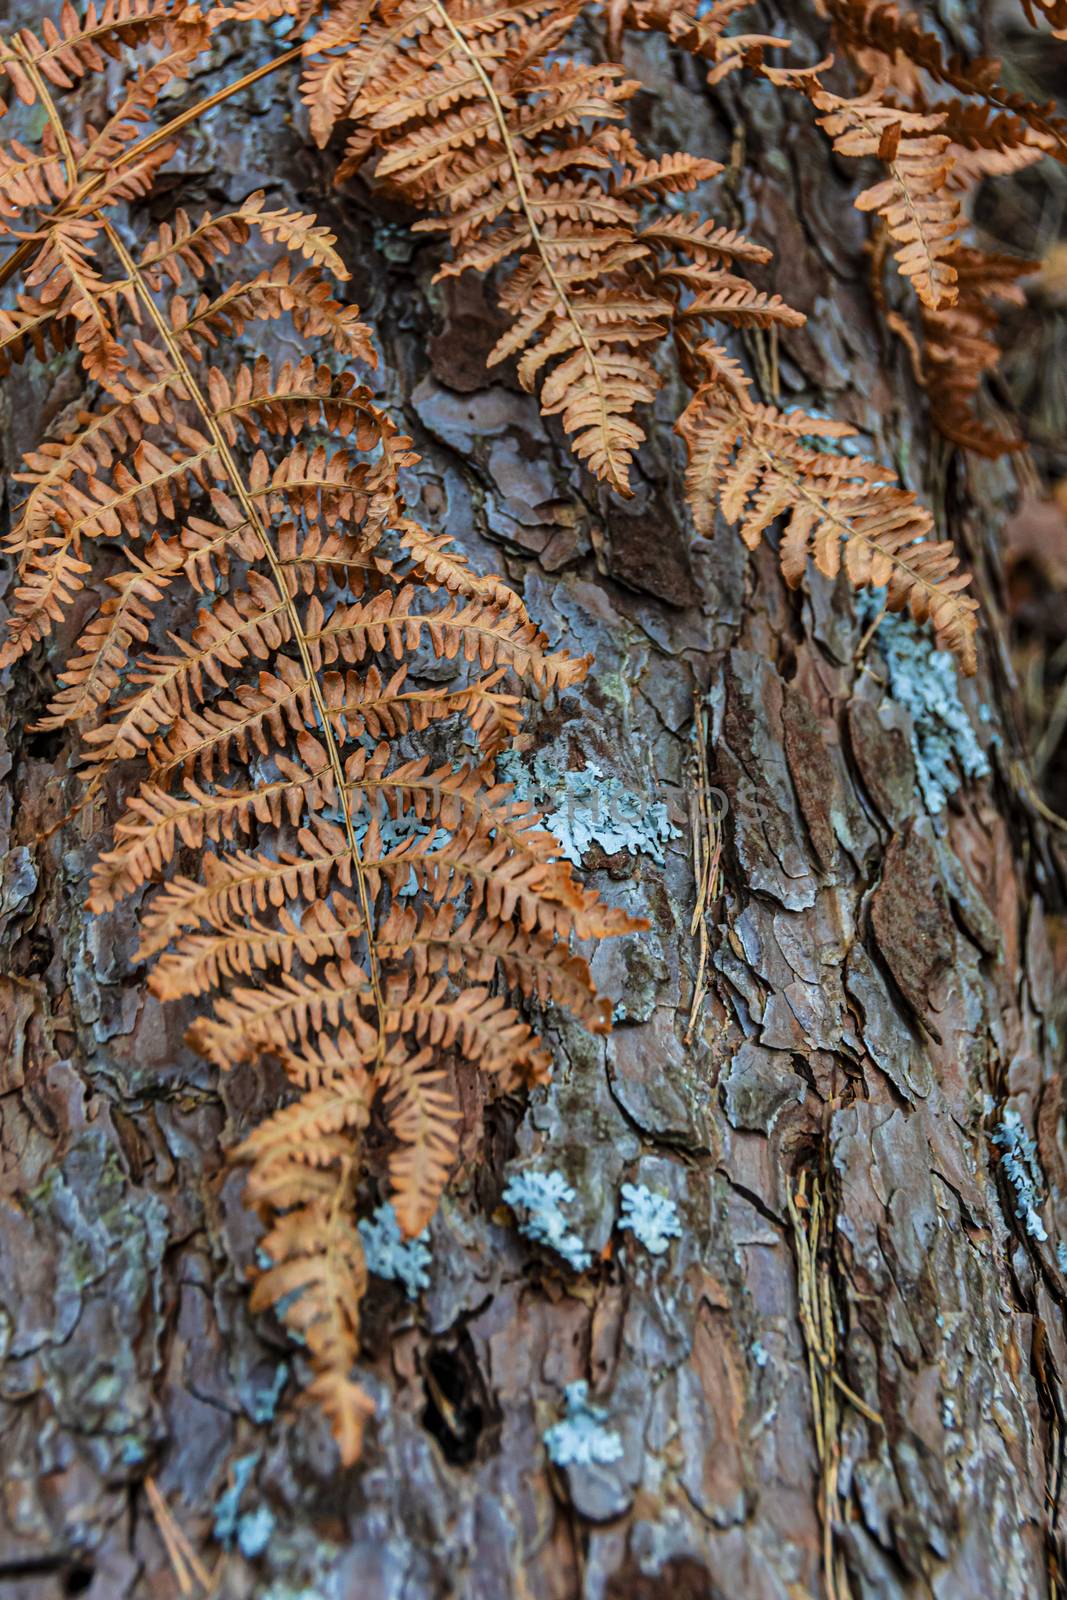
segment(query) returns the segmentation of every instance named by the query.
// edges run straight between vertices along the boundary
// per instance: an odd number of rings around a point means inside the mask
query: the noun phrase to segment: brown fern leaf
[[[621,52],[621,34],[627,28],[642,31],[653,30],[665,33],[672,41],[709,63],[708,82],[712,87],[741,67],[762,65],[764,51],[790,48],[792,41],[787,37],[757,33],[727,34],[725,29],[740,11],[751,9],[752,0],[712,0],[712,4],[701,4],[699,0],[609,0],[607,7],[609,49],[616,58]]]
[[[195,932],[184,937],[155,964],[149,986],[164,999],[176,999],[208,993],[223,986],[228,979],[241,976],[251,977],[274,966],[290,972],[294,962],[312,963],[332,956],[344,960],[362,930],[362,922],[339,922],[327,903],[313,901],[299,922],[283,907],[278,910],[279,925],[262,923],[253,917],[230,921],[215,920],[212,934]],[[198,897],[188,895],[184,909],[187,917]],[[269,865],[263,862],[258,876],[264,881],[269,875]]]
[[[283,260],[244,282],[231,283],[217,296],[200,295],[190,307],[182,296],[175,296],[170,307],[172,326],[195,359],[203,355],[202,344],[212,348],[240,337],[251,322],[290,318],[300,338],[307,341],[328,340],[333,350],[357,360],[373,360],[368,331],[355,308],[341,305],[333,296],[329,284],[315,267],[307,267],[294,274],[288,259]]]
[[[71,319],[75,328],[74,338],[90,377],[107,386],[117,378],[123,366],[124,351],[114,333],[104,280],[93,262],[92,247],[100,230],[98,224],[85,218],[57,221],[23,278],[27,288],[37,291],[38,302],[58,319]]]
[[[420,1233],[432,1218],[456,1157],[460,1114],[447,1084],[448,1073],[430,1066],[435,1054],[429,1047],[408,1058],[392,1056],[382,1077],[388,1125],[400,1146],[389,1158],[392,1204],[404,1233],[412,1237]]]
[[[588,661],[577,661],[565,652],[557,654],[545,652],[547,641],[534,624],[511,607],[504,609],[475,599],[462,606],[454,599],[438,609],[424,609],[416,588],[405,587],[394,593],[384,592],[370,600],[336,607],[328,619],[316,600],[309,605],[307,638],[318,660],[329,666],[340,660],[352,665],[362,662],[370,652],[387,652],[397,658],[417,648],[425,636],[437,657],[449,660],[459,657],[488,671],[502,663],[546,691],[570,687],[585,675]]]
[[[1067,0],[1021,0],[1029,25],[1036,27],[1041,22],[1047,23],[1055,38],[1067,39]]]
[[[938,101],[937,110],[944,118],[943,129],[951,141],[949,152],[952,162],[950,186],[967,195],[987,177],[1003,177],[1019,172],[1055,153],[1055,140],[1049,135],[1037,132],[1015,114],[996,110],[985,103],[952,98]]]
[[[586,959],[545,933],[522,936],[511,924],[482,921],[472,914],[458,920],[451,906],[442,906],[420,918],[415,912],[394,907],[381,929],[381,947],[386,954],[399,947],[411,950],[415,974],[447,974],[453,977],[464,971],[477,983],[488,983],[499,973],[514,991],[546,1003],[552,998],[572,1012],[591,1032],[610,1032],[610,1004],[597,994]],[[623,930],[604,915],[605,937]]]
[[[190,1042],[221,1069],[274,1054],[284,1061],[298,1097],[261,1123],[237,1153],[249,1165],[248,1194],[268,1224],[253,1307],[274,1306],[306,1343],[314,1395],[329,1414],[344,1460],[356,1456],[370,1404],[354,1378],[365,1271],[356,1207],[363,1130],[377,1099],[397,1142],[390,1161],[397,1219],[408,1232],[426,1227],[455,1159],[457,1113],[444,1086],[455,1055],[507,1086],[544,1081],[549,1055],[517,1009],[524,996],[562,1004],[601,1030],[609,1014],[573,944],[641,927],[584,889],[539,815],[494,780],[492,759],[518,735],[523,693],[569,692],[589,665],[550,648],[516,594],[406,515],[401,475],[418,458],[346,363],[375,356],[367,326],[333,295],[328,274],[346,276],[331,234],[308,215],[268,206],[258,192],[226,216],[176,217],[131,253],[107,209],[151,180],[155,166],[124,158],[165,83],[184,75],[195,45],[144,0],[110,0],[105,20],[46,31],[44,45],[13,50],[55,132],[6,155],[0,187],[12,229],[31,212],[40,237],[20,262],[26,288],[0,329],[10,359],[75,339],[88,374],[107,388],[62,434],[30,451],[18,479],[25,494],[7,543],[19,566],[3,660],[10,663],[65,617],[77,594],[105,596],[83,625],[41,727],[80,730],[84,777],[98,787],[131,761],[143,773],[93,874],[88,904],[96,913],[147,890],[141,933],[151,989],[164,1001],[196,998]],[[100,134],[68,137],[49,85],[92,68],[90,33],[107,56],[131,37],[153,39],[166,54],[129,84]],[[244,362],[233,341],[254,320],[284,319],[296,360]],[[231,269],[252,229],[288,252],[281,263],[247,280]],[[413,751],[444,721],[471,759],[437,766]],[[168,634],[161,624],[162,602],[184,583],[200,597],[194,618]],[[592,72],[562,91],[571,123],[603,77]],[[630,347],[597,288],[596,311],[619,351]],[[564,208],[558,214],[576,261],[584,248]],[[347,359],[339,372],[318,357],[324,343]],[[223,260],[228,270],[218,291],[201,280]],[[648,182],[689,181],[685,165]]]
[[[652,357],[682,310],[690,321],[763,326],[800,319],[773,296],[761,296],[742,280],[713,269],[711,253],[702,247],[690,270],[701,280],[686,298],[650,273],[660,242],[637,232],[643,209],[651,202],[692,189],[721,170],[716,163],[682,153],[646,161],[627,130],[616,127],[637,87],[612,63],[587,63],[564,53],[580,7],[571,0],[530,0],[508,5],[492,0],[400,0],[369,15],[363,5],[341,6],[310,44],[304,87],[317,140],[323,144],[339,119],[359,123],[338,177],[348,177],[373,153],[375,179],[430,214],[416,226],[447,233],[452,253],[441,276],[503,268],[499,299],[511,322],[489,356],[490,366],[517,357],[519,382],[540,394],[543,411],[559,416],[579,458],[618,493],[628,494],[630,465],[645,433],[634,413],[653,399],[662,381]],[[679,234],[671,246],[680,257],[686,244]]]
[[[856,585],[886,586],[890,609],[908,608],[916,620],[930,619],[942,645],[958,654],[965,672],[975,671],[975,602],[963,592],[968,583],[949,544],[930,540],[933,518],[881,468],[860,459],[815,448],[815,439],[849,436],[849,427],[755,403],[732,374],[722,378],[713,351],[707,352],[708,382],[697,392],[677,427],[689,454],[688,485],[699,532],[710,533],[716,505],[728,522],[737,523],[750,549],[778,517],[787,520],[781,546],[783,572],[792,587],[802,582],[809,553],[823,574],[835,578],[843,561],[848,578]]]
[[[0,214],[10,218],[20,217],[24,211],[47,208],[66,199],[70,192],[73,175],[68,169],[64,154],[60,151],[53,128],[49,126],[43,131],[41,152],[35,153],[16,139],[6,147],[0,146]],[[82,146],[76,145],[70,148],[81,154]]]
[[[188,1041],[201,1054],[223,1070],[272,1052],[278,1053],[301,1044],[327,1026],[355,1025],[365,1012],[372,1012],[375,1002],[367,970],[348,958],[299,975],[283,972],[276,981],[238,986],[216,1000],[212,1014],[198,1019],[189,1030]]]
[[[119,59],[125,48],[146,44],[181,48],[191,33],[204,21],[181,0],[106,0],[98,12],[95,0],[91,0],[83,19],[70,2],[65,0],[57,26],[47,17],[41,27],[42,38],[26,27],[0,46],[0,64],[21,102],[33,106],[50,91],[69,89],[88,74],[102,72],[110,60]]]
[[[148,642],[152,618],[169,580],[139,565],[109,581],[116,593],[105,601],[78,639],[77,649],[81,652],[68,660],[61,677],[63,687],[50,703],[47,713],[36,726],[41,731],[51,731],[93,714],[98,707],[107,703],[119,685],[121,673],[129,657],[131,648]]]
[[[335,249],[336,236],[317,225],[313,217],[281,208],[272,212],[265,211],[263,191],[255,191],[233,212],[216,215],[206,212],[195,226],[184,210],[177,210],[173,223],[163,223],[155,240],[149,243],[141,255],[140,265],[153,290],[161,289],[164,275],[179,287],[185,274],[190,280],[202,279],[211,263],[249,240],[253,226],[270,242],[280,242],[293,253],[343,279],[349,275]]]
[[[937,35],[923,28],[920,17],[884,0],[827,0],[835,31],[846,50],[874,79],[886,73],[896,89],[910,101],[925,98],[924,80],[953,88],[961,94],[983,102],[988,108],[1015,117],[1050,144],[1050,152],[1060,161],[1067,161],[1067,119],[1058,113],[1053,102],[1041,106],[1021,93],[1011,91],[999,81],[1000,63],[992,58],[965,59],[955,54],[947,56]],[[1063,0],[1033,0],[1037,6],[1063,6]]]
[[[92,4],[83,19],[66,3],[58,28],[46,18],[42,40],[27,29],[0,43],[0,63],[24,105],[41,104],[46,118],[35,150],[17,141],[0,152],[0,233],[12,231],[9,224],[18,218],[20,240],[4,267],[4,281],[17,266],[27,287],[40,290],[33,300],[19,295],[19,307],[41,316],[34,339],[41,338],[48,317],[56,320],[50,333],[57,347],[76,338],[91,375],[107,385],[117,376],[122,352],[113,328],[118,287],[103,280],[98,265],[101,211],[147,194],[158,170],[175,148],[164,139],[131,142],[166,87],[188,76],[195,60],[209,44],[216,16],[164,0],[108,0],[99,14]],[[135,76],[118,108],[99,134],[91,126],[78,135],[65,126],[54,100],[90,72],[100,72],[129,47],[158,44],[163,54]],[[18,357],[24,345],[14,339],[11,354]]]
[[[286,1301],[285,1321],[305,1343],[315,1376],[307,1391],[328,1416],[343,1464],[350,1465],[360,1457],[365,1426],[374,1411],[373,1401],[349,1375],[359,1352],[359,1309],[366,1287],[366,1268],[361,1239],[352,1213],[351,1156],[339,1157],[335,1174],[322,1173],[317,1165],[301,1168],[279,1192],[271,1182],[271,1170],[261,1177],[254,1168],[248,1187],[250,1199],[257,1200],[262,1186],[265,1211],[275,1219],[260,1246],[273,1265],[256,1279],[250,1302],[253,1311],[264,1310],[281,1301]],[[280,1201],[303,1192],[311,1197],[291,1209],[280,1211]]]
[[[397,1032],[409,1031],[419,1040],[430,1044],[436,1049],[455,1049],[507,1089],[548,1081],[552,1057],[540,1039],[504,997],[484,987],[469,987],[455,994],[447,979],[425,977],[390,991],[389,1004],[395,1015]],[[290,1073],[296,1070],[294,1057],[285,1062]]]
[[[815,70],[766,69],[764,74],[775,84],[799,88],[822,114],[817,120],[832,140],[835,152],[853,159],[876,157],[885,165],[887,177],[859,193],[854,203],[859,210],[878,212],[894,242],[898,269],[911,281],[922,303],[933,309],[954,304],[957,292],[951,253],[962,225],[959,203],[947,187],[952,167],[944,113],[916,111],[899,107],[886,98],[886,83],[877,80],[863,93],[850,99],[835,95],[824,89]]]
[[[674,299],[673,321],[678,344],[686,351],[699,343],[707,322],[719,321],[735,327],[802,327],[807,318],[776,295],[756,290],[746,279],[729,270],[730,263],[764,263],[772,254],[736,230],[724,228],[694,213],[678,213],[641,229],[640,238],[655,251],[655,284]]]
[[[7,377],[13,366],[22,362],[31,352],[41,361],[47,359],[51,351],[57,353],[69,348],[73,341],[74,327],[70,322],[57,318],[51,309],[42,306],[29,296],[19,295],[17,306],[8,309],[0,308],[0,378]]]
[[[428,586],[444,588],[449,593],[476,600],[501,610],[522,610],[521,603],[517,594],[494,575],[481,575],[474,573],[466,559],[458,550],[447,548],[455,542],[448,536],[431,534],[419,524],[407,518],[398,520],[395,531],[398,541],[417,564]]]
[[[974,404],[984,376],[996,367],[1001,353],[995,336],[999,318],[998,306],[1026,302],[1018,280],[1038,270],[1041,263],[958,245],[953,256],[959,287],[957,304],[939,311],[926,310],[923,315],[922,373],[929,399],[932,419],[941,433],[959,445],[989,458],[1022,448],[1025,441],[982,422],[974,413]]]
[[[185,80],[190,76],[199,58],[210,45],[213,31],[211,23],[190,8],[175,27],[171,46],[160,59],[141,69],[126,87],[121,101],[98,133],[90,129],[81,163],[82,171],[106,173],[142,132],[161,95],[171,84]]]

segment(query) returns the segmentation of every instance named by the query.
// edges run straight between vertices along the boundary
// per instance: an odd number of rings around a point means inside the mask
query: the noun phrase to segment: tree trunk
[[[28,731],[47,698],[54,657],[8,676],[2,727],[0,1120],[1,1592],[11,1600],[195,1596],[273,1600],[802,1600],[1059,1595],[1067,1191],[1047,915],[1062,905],[1062,878],[1022,776],[996,542],[1016,489],[1011,466],[983,464],[932,442],[905,355],[875,316],[853,173],[837,170],[804,100],[750,85],[707,92],[693,66],[645,36],[630,46],[651,136],[728,161],[722,215],[776,250],[771,282],[810,315],[806,330],[748,347],[765,392],[853,421],[937,510],[973,570],[984,616],[980,676],[963,685],[923,632],[815,576],[790,594],[769,547],[750,557],[730,528],[695,546],[681,502],[676,387],[662,395],[633,502],[600,496],[514,381],[484,372],[497,316],[479,284],[433,288],[434,249],[367,189],[331,192],[328,163],[305,140],[293,79],[271,78],[193,130],[165,209],[225,203],[264,183],[334,226],[383,355],[379,384],[423,456],[411,479],[420,514],[486,566],[506,572],[552,639],[595,660],[587,686],[535,717],[514,780],[545,806],[605,897],[651,919],[650,931],[598,951],[594,971],[617,1005],[615,1033],[599,1041],[549,1014],[556,1077],[527,1101],[469,1099],[459,1171],[432,1229],[432,1287],[416,1302],[375,1279],[367,1304],[363,1370],[378,1407],[361,1464],[342,1472],[324,1420],[296,1398],[302,1356],[271,1317],[250,1315],[245,1280],[258,1233],[224,1149],[281,1090],[253,1071],[220,1080],[181,1043],[190,1013],[157,1005],[132,962],[133,911],[94,920],[84,914],[87,875],[109,820],[98,802],[37,841],[74,801],[70,743]],[[500,1196],[512,1162],[569,1182],[568,1223],[595,1261],[580,1277],[521,1235]],[[81,391],[75,362],[7,383],[3,434],[8,466]],[[610,1461],[552,1465],[543,1442],[573,1381],[586,1380]],[[624,1182],[669,1195],[682,1227],[659,1254],[618,1226]],[[273,48],[265,32],[255,50],[215,65],[202,94]]]

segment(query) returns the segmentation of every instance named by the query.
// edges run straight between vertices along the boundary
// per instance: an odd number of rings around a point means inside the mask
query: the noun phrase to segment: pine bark
[[[272,78],[195,129],[160,209],[222,204],[263,183],[334,226],[382,352],[379,386],[423,453],[410,485],[420,514],[513,582],[554,641],[595,658],[586,688],[532,717],[523,771],[609,898],[651,918],[650,931],[597,952],[596,974],[618,1004],[616,1032],[601,1042],[548,1015],[557,1076],[528,1102],[468,1097],[460,1166],[433,1230],[432,1288],[415,1303],[377,1280],[368,1299],[363,1372],[378,1405],[363,1462],[342,1473],[324,1420],[296,1399],[301,1356],[272,1318],[249,1315],[245,1279],[258,1234],[224,1151],[282,1091],[262,1070],[219,1079],[182,1044],[190,1013],[156,1005],[132,961],[135,907],[92,920],[84,912],[87,875],[122,787],[40,840],[75,800],[70,743],[28,731],[45,702],[60,645],[7,676],[0,719],[0,1431],[0,1591],[11,1600],[135,1600],[205,1593],[194,1564],[168,1548],[159,1495],[222,1600],[653,1600],[862,1600],[1059,1594],[1067,1193],[1048,914],[1063,905],[1063,880],[1023,775],[1000,599],[998,532],[1015,494],[1011,466],[979,464],[933,442],[905,357],[876,318],[852,173],[836,168],[803,100],[733,83],[713,95],[655,40],[631,46],[651,136],[730,162],[722,216],[776,250],[767,281],[810,315],[807,329],[746,348],[768,398],[812,404],[856,423],[938,511],[972,567],[984,614],[980,676],[958,689],[966,727],[944,740],[941,665],[897,623],[872,623],[844,584],[785,589],[770,545],[751,557],[727,527],[697,547],[683,510],[674,385],[661,396],[632,502],[601,496],[513,380],[484,370],[498,318],[482,285],[432,286],[434,249],[368,189],[331,190],[329,157],[311,152],[292,81]],[[500,1196],[513,1162],[563,1172],[575,1191],[570,1218],[596,1265],[579,1278],[519,1233]],[[9,380],[1,400],[6,468],[82,391],[72,360]],[[606,1465],[553,1467],[542,1438],[582,1378],[623,1451]],[[617,1226],[626,1181],[671,1196],[683,1233],[658,1257]],[[196,84],[205,93],[273,48],[266,35]],[[697,878],[718,846],[722,880],[698,898]],[[954,774],[937,809],[937,753]]]

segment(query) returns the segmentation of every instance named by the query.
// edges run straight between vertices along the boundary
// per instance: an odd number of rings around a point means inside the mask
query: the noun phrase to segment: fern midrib
[[[383,998],[380,1011],[364,969],[352,961],[357,977],[352,981],[311,989],[278,990],[278,986],[237,992],[239,997],[231,997],[228,1003],[240,1013],[230,1021],[224,1021],[216,1014],[206,1019],[203,1026],[203,1036],[221,1044],[226,1038],[267,1048],[276,1043],[278,1037],[272,1025],[287,1015],[294,1021],[302,1014],[320,1007],[337,1015],[348,1015],[347,1005],[370,997],[380,1023],[378,1062],[384,1063],[384,1040],[387,1034],[388,1011]],[[260,1003],[253,1009],[242,1009],[239,996],[243,993],[255,997]]]
[[[78,177],[78,168],[65,127],[36,63],[41,57],[33,58],[19,37],[11,40],[0,37],[0,59],[6,60],[10,54],[17,58],[36,88],[47,118],[55,133],[67,170],[68,185],[73,189]],[[52,52],[45,52],[46,57]]]
[[[344,819],[345,832],[357,880],[361,913],[364,919],[370,981],[379,1023],[379,1059],[385,1059],[385,1016],[370,900],[361,854],[345,789],[344,769],[301,619],[275,550],[227,442],[171,330],[159,310],[137,266],[107,218],[97,213],[111,244],[129,276],[136,281],[138,293],[178,369],[205,424],[211,434],[245,515],[255,532],[280,592],[287,596],[291,628],[309,681]]]
[[[611,465],[612,484],[624,494],[627,490],[626,479],[615,464],[613,451],[610,447],[611,432],[609,411],[597,360],[593,350],[549,257],[534,213],[506,117],[498,96],[476,53],[451,18],[440,0],[433,0],[433,7],[461,49],[472,63],[492,108],[516,187],[516,193],[547,276],[557,297],[558,302],[585,354],[596,388],[600,417],[599,431],[605,446],[605,458]]]
[[[255,925],[213,929],[210,933],[188,929],[183,939],[198,939],[203,942],[199,949],[180,942],[172,953],[163,955],[154,968],[150,987],[158,977],[168,999],[204,993],[218,986],[220,975],[247,974],[244,964],[233,966],[225,963],[229,951],[240,951],[247,956],[251,969],[262,969],[279,964],[284,972],[291,971],[292,955],[313,946],[317,960],[329,954],[341,959],[348,955],[348,947],[362,932],[360,926],[313,932],[276,930]],[[176,976],[186,985],[180,989],[168,988],[165,980]]]
[[[894,159],[886,164],[904,200],[917,235],[922,243],[927,265],[926,275],[936,299],[934,310],[954,303],[949,286],[943,292],[937,285],[937,271],[939,264],[947,267],[947,263],[933,253],[919,210],[914,200],[907,180],[898,160]],[[878,144],[881,136],[877,129],[863,117],[862,112],[856,112],[857,120],[869,136]],[[902,142],[907,136],[902,129],[901,138]]]
[[[766,473],[786,479],[793,489],[797,500],[802,501],[815,512],[817,518],[831,523],[844,543],[855,539],[907,573],[912,586],[921,590],[936,603],[955,602],[959,597],[948,593],[919,572],[899,553],[887,550],[873,538],[860,532],[853,524],[834,510],[829,497],[819,495],[810,489],[801,475],[789,469],[785,458],[774,454],[746,429]]]
[[[19,549],[10,543],[28,516],[37,498],[69,480],[78,470],[87,471],[73,457],[83,451],[88,441],[103,433],[118,454],[118,447],[109,432],[109,426],[120,420],[129,429],[125,413],[132,410],[136,416],[138,406],[144,401],[153,399],[166,392],[180,378],[176,372],[168,371],[126,399],[120,400],[108,410],[98,413],[71,438],[64,443],[62,455],[56,457],[52,466],[35,478],[25,500],[18,507],[16,513],[18,521],[7,543],[7,549]],[[20,475],[15,481],[27,481],[29,475]],[[45,515],[42,522],[51,521],[50,516]],[[55,312],[49,312],[47,317],[54,318]]]
[[[446,788],[425,776],[398,777],[387,774],[345,782],[346,791],[365,795],[375,792],[424,793],[439,800],[453,800],[461,809],[492,828],[497,838],[537,867],[551,870],[556,863],[538,857],[523,833],[497,809],[490,808],[479,798],[465,795],[459,787]],[[258,790],[227,791],[206,795],[194,803],[183,802],[184,812],[173,811],[153,819],[148,829],[129,834],[130,852],[141,850],[182,821],[240,809],[244,805],[251,805],[255,799],[282,798],[316,781],[318,774],[307,773],[298,780],[279,780]],[[300,862],[274,862],[243,874],[234,880],[238,886],[271,881],[296,868]],[[344,858],[338,854],[307,858],[308,865],[328,867]],[[364,865],[377,872],[393,865],[388,856]],[[486,873],[460,860],[468,875],[486,877]],[[215,891],[204,890],[205,900],[210,892],[225,893],[231,885],[223,884]],[[414,866],[417,858],[398,860],[398,866]],[[433,861],[433,853],[421,859]]]

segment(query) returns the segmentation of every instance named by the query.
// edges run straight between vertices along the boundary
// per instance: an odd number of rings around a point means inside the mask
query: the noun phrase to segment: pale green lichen
[[[664,862],[664,846],[680,833],[670,819],[666,803],[641,797],[625,787],[617,777],[604,775],[596,763],[588,763],[580,770],[560,770],[551,748],[539,752],[527,767],[515,752],[507,752],[497,760],[501,778],[513,784],[518,799],[532,803],[546,812],[546,825],[560,841],[563,855],[578,866],[591,845],[596,844],[609,856],[623,850],[647,856],[661,866]]]
[[[236,1529],[237,1545],[245,1559],[253,1560],[263,1553],[269,1543],[275,1527],[275,1517],[268,1507],[262,1505],[238,1518]]]
[[[874,635],[885,662],[892,698],[911,715],[912,743],[920,792],[931,815],[943,812],[949,796],[961,788],[961,778],[978,779],[989,775],[991,768],[960,695],[957,665],[951,653],[937,649],[928,629],[918,627],[905,613],[885,613]],[[877,615],[884,605],[884,591],[862,591],[858,605],[859,615],[866,621]]]
[[[213,1530],[215,1539],[228,1548],[232,1545],[237,1535],[240,1502],[260,1457],[260,1451],[254,1451],[234,1459],[231,1469],[233,1481],[216,1501]]]
[[[622,1458],[623,1448],[620,1434],[603,1426],[609,1416],[607,1411],[588,1402],[588,1383],[582,1380],[567,1385],[564,1392],[565,1417],[546,1429],[543,1438],[548,1455],[555,1465],[563,1467],[597,1465],[608,1465]]]
[[[656,1193],[645,1186],[626,1183],[621,1187],[622,1215],[618,1224],[619,1229],[632,1232],[636,1240],[652,1255],[659,1256],[668,1252],[671,1238],[682,1237],[682,1226],[674,1203],[668,1196]]]
[[[287,1363],[278,1363],[274,1377],[270,1384],[259,1389],[254,1393],[248,1406],[248,1413],[253,1421],[259,1424],[266,1424],[272,1421],[276,1412],[279,1399],[287,1381],[289,1369]]]
[[[415,1299],[420,1290],[429,1287],[430,1279],[428,1269],[431,1260],[427,1229],[413,1239],[404,1239],[393,1206],[386,1202],[377,1208],[372,1218],[359,1220],[358,1227],[362,1239],[368,1270],[376,1276],[402,1283],[409,1299]]]
[[[576,1271],[585,1271],[591,1264],[591,1255],[577,1234],[569,1231],[570,1223],[563,1209],[576,1199],[575,1192],[562,1173],[554,1170],[546,1173],[531,1170],[513,1174],[501,1197],[517,1213],[520,1229],[528,1238],[553,1250]]]
[[[1036,1142],[1026,1130],[1020,1114],[1015,1110],[1007,1109],[992,1134],[992,1141],[1002,1149],[1001,1165],[1017,1196],[1016,1216],[1023,1220],[1027,1233],[1037,1241],[1044,1242],[1049,1237],[1039,1215],[1044,1179],[1038,1159]]]

